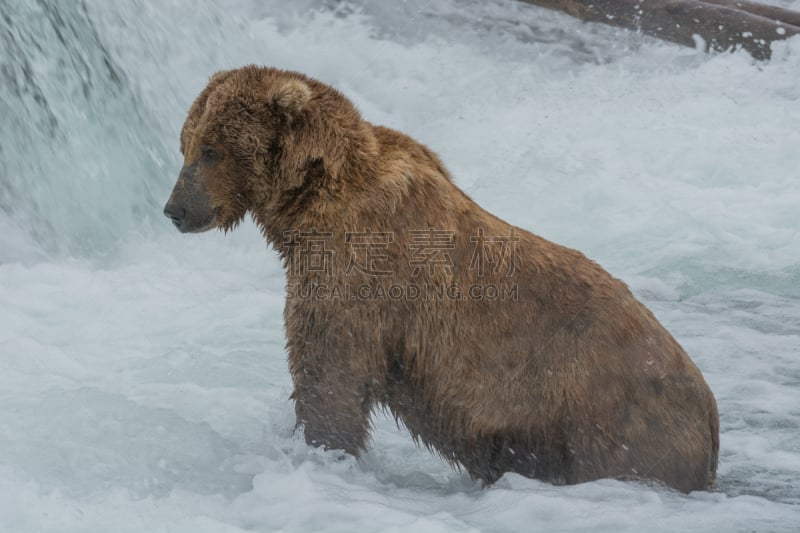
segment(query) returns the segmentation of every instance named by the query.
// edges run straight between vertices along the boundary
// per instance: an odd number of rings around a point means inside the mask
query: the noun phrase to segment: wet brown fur
[[[298,425],[304,426],[307,442],[359,454],[368,440],[370,414],[375,406],[387,407],[417,440],[489,484],[508,471],[560,483],[576,483],[604,477],[659,480],[682,491],[705,489],[714,482],[718,449],[718,416],[715,400],[700,372],[681,347],[624,285],[584,255],[517,228],[513,276],[505,269],[486,268],[481,277],[470,265],[475,244],[469,240],[481,230],[488,236],[508,236],[513,227],[485,211],[455,186],[436,154],[407,136],[364,121],[352,104],[335,89],[298,73],[251,66],[215,74],[192,106],[181,135],[181,150],[207,191],[217,227],[231,230],[249,211],[271,245],[282,255],[290,288],[309,288],[316,284],[357,286],[390,283],[468,287],[474,284],[517,285],[517,298],[501,301],[471,299],[307,298],[290,289],[285,309],[287,343]],[[346,231],[390,232],[394,241],[384,250],[392,278],[377,278],[348,268],[353,251],[346,244]],[[413,273],[409,231],[430,228],[453,232],[452,267]],[[331,232],[324,245],[333,252],[328,272],[310,271],[298,262],[297,231]],[[180,201],[180,179],[170,201]],[[204,154],[203,147],[214,147],[213,155]]]

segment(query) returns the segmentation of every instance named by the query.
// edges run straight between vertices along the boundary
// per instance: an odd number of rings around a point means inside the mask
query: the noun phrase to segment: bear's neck
[[[284,159],[277,164],[278,182],[291,186],[273,195],[263,195],[269,199],[263,204],[252,209],[252,215],[268,242],[285,257],[287,252],[285,243],[290,234],[299,232],[332,231],[343,224],[348,215],[353,215],[353,199],[362,195],[374,187],[379,163],[380,146],[372,125],[365,121],[354,111],[345,119],[340,116],[337,123],[331,124],[326,115],[322,115],[315,121],[320,127],[305,129],[295,138]],[[348,123],[340,124],[344,119]]]
[[[302,177],[296,180],[300,185],[284,191],[264,205],[251,210],[253,218],[268,242],[286,259],[292,235],[334,231],[342,226],[353,212],[353,199],[364,194],[371,185],[370,180],[375,174],[374,163],[365,157],[360,160],[353,157],[331,168],[322,158],[311,160],[302,170]]]

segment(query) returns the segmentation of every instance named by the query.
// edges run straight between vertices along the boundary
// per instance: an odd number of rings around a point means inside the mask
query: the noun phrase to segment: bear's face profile
[[[262,71],[221,71],[212,77],[208,85],[192,105],[182,131],[180,141],[184,162],[164,212],[181,232],[200,233],[215,228],[231,230],[241,222],[247,211],[268,204],[272,197],[291,187],[291,183],[282,178],[277,159],[285,148],[283,139],[301,113],[311,95],[311,88],[301,79],[289,79],[276,84],[267,79]],[[265,90],[253,91],[254,84]]]

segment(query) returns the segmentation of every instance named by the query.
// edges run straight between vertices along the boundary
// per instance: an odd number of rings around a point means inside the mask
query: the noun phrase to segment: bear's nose
[[[168,203],[164,209],[164,215],[171,219],[176,228],[180,229],[185,221],[186,211],[183,207],[180,207],[174,204]]]

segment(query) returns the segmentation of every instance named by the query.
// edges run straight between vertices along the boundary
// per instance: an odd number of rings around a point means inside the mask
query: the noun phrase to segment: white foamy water
[[[707,55],[508,2],[365,2],[341,7],[335,2],[240,2],[221,9],[212,2],[116,3],[3,5],[0,105],[4,118],[0,139],[0,526],[3,532],[476,531],[798,531],[800,523],[800,40],[778,44],[771,63],[754,63],[746,54]],[[353,99],[368,120],[405,131],[439,152],[460,186],[489,211],[549,239],[580,249],[628,283],[691,354],[717,396],[721,418],[721,452],[717,490],[684,495],[656,486],[607,480],[559,487],[510,474],[486,490],[412,442],[406,431],[378,412],[370,452],[359,461],[308,448],[292,431],[294,420],[282,327],[284,280],[277,260],[251,223],[230,234],[178,235],[160,212],[179,169],[178,134],[189,105],[213,71],[253,62],[302,71],[336,86]]]

